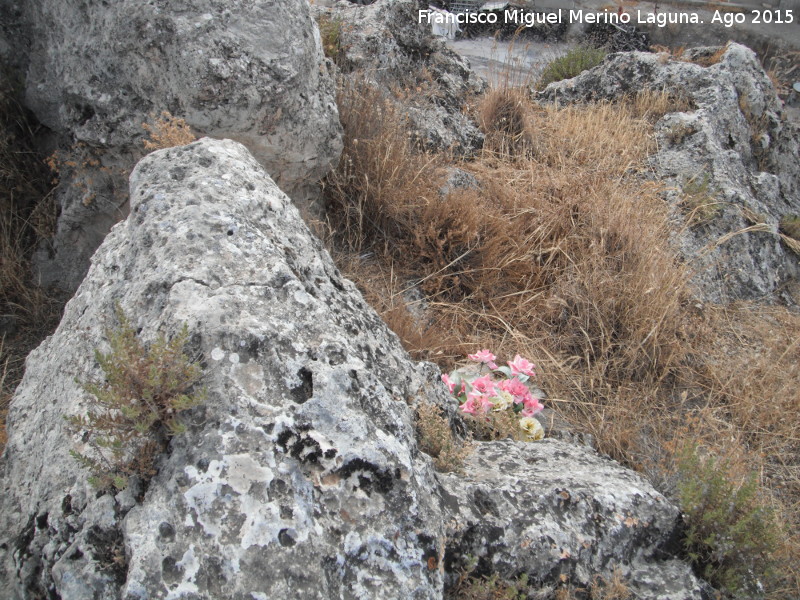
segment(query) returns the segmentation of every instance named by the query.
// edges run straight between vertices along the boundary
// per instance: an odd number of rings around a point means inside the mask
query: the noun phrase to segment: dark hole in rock
[[[385,471],[361,458],[355,458],[344,465],[337,473],[344,479],[346,479],[355,473],[358,473],[358,486],[368,494],[373,490],[383,494],[389,493],[393,485],[393,478],[391,472]]]
[[[87,105],[80,105],[76,107],[76,109],[79,115],[79,125],[84,125],[91,119],[95,116],[95,111],[91,106]]]
[[[184,570],[182,566],[178,565],[176,559],[170,556],[168,556],[162,560],[162,575],[164,582],[168,584],[177,582],[181,580]]]
[[[170,523],[166,522],[162,522],[159,526],[159,535],[164,541],[170,542],[174,540],[175,536],[175,529]]]
[[[312,372],[304,367],[299,370],[297,374],[301,381],[300,385],[292,389],[291,392],[294,401],[300,404],[304,403],[313,396],[313,385]]]
[[[491,514],[498,517],[498,511],[492,498],[482,489],[479,488],[474,491],[473,497],[476,507],[480,510],[482,514]]]
[[[88,530],[86,539],[93,548],[92,554],[94,559],[98,563],[100,568],[110,573],[117,584],[121,586],[126,580],[128,565],[125,553],[123,533],[117,528],[103,529],[97,526],[93,526]]]
[[[281,545],[285,547],[290,547],[296,544],[295,540],[288,529],[282,529],[279,533],[278,538]]]
[[[84,557],[84,553],[78,548],[76,548],[73,552],[66,556],[67,559],[72,561],[79,560]]]

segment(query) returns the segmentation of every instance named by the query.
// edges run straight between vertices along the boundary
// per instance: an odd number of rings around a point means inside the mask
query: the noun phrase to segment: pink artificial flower
[[[530,396],[530,392],[527,386],[517,378],[515,377],[511,379],[501,381],[498,385],[500,389],[509,393],[512,395],[514,402],[518,404],[524,402],[524,400]]]
[[[465,402],[461,404],[460,408],[462,412],[474,415],[488,413],[492,407],[489,397],[483,394],[472,392],[468,394],[468,398]]]
[[[482,414],[486,414],[490,412],[494,407],[490,400],[489,396],[484,395],[480,397],[481,409]]]
[[[466,401],[460,405],[460,410],[465,413],[475,415],[478,410],[480,410],[480,403],[475,401],[475,399],[471,397]]]
[[[509,361],[508,364],[511,370],[512,375],[526,375],[530,377],[535,377],[534,369],[535,365],[531,363],[517,354],[513,361]]]
[[[479,363],[487,364],[490,369],[496,369],[497,367],[495,362],[496,356],[489,351],[488,349],[484,349],[474,354],[468,355],[469,359]]]
[[[495,383],[491,378],[489,374],[487,374],[472,381],[472,386],[474,390],[482,394],[494,395],[495,391]]]
[[[489,395],[477,392],[470,392],[468,395],[468,400],[464,404],[471,403],[471,408],[474,409],[470,414],[486,414],[491,410],[493,406],[489,398]]]
[[[544,407],[539,401],[539,399],[531,395],[524,403],[524,408],[521,412],[523,417],[532,417],[536,414],[542,411]]]

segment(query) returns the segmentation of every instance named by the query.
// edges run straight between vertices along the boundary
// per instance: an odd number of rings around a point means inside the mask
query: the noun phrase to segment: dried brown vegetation
[[[184,119],[173,116],[169,111],[162,111],[159,117],[152,117],[152,123],[143,123],[142,127],[148,134],[149,138],[143,141],[144,148],[149,151],[185,145],[195,141],[196,137],[189,126]]]
[[[35,151],[36,124],[17,99],[17,91],[12,84],[14,79],[2,71],[0,90],[0,450],[5,443],[5,416],[12,393],[22,376],[25,355],[55,326],[63,302],[41,288],[32,280],[30,260],[32,253],[39,243],[45,243],[54,234],[56,210],[47,169],[41,156]]]
[[[464,463],[473,449],[470,441],[457,439],[453,434],[448,420],[440,408],[430,403],[423,402],[417,406],[417,414],[416,425],[419,435],[421,450],[432,457],[435,468],[440,471],[447,472],[462,472]]]
[[[646,157],[655,150],[652,124],[666,112],[692,108],[680,97],[651,93],[614,104],[604,103],[559,109],[533,105],[521,90],[495,89],[475,103],[474,112],[488,139],[482,155],[457,165],[444,156],[420,154],[411,147],[402,115],[369,86],[351,85],[342,90],[338,106],[346,134],[343,162],[327,181],[329,242],[342,268],[359,285],[415,357],[435,360],[446,369],[477,348],[489,347],[498,354],[536,356],[547,401],[579,429],[595,435],[601,450],[645,473],[666,493],[676,492],[675,435],[707,447],[712,455],[728,456],[734,447],[740,453],[744,479],[758,472],[759,502],[771,502],[785,519],[775,556],[784,556],[780,577],[767,583],[774,598],[798,593],[798,571],[790,556],[800,550],[800,540],[792,532],[800,523],[800,465],[796,426],[800,410],[799,315],[788,310],[744,305],[709,307],[696,303],[687,285],[687,267],[679,261],[668,239],[668,211],[660,186],[648,177]],[[480,186],[439,192],[454,165],[474,175]],[[699,424],[690,431],[683,428],[690,417]]]

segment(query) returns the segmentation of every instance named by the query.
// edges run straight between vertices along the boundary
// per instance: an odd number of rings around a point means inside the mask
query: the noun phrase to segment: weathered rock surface
[[[171,0],[105,2],[98,0],[31,0],[23,4],[23,27],[31,47],[24,49],[24,40],[10,40],[27,59],[26,101],[41,122],[59,135],[63,156],[59,194],[61,215],[53,250],[37,257],[42,281],[75,290],[88,267],[88,260],[112,225],[127,213],[127,174],[142,154],[143,125],[167,109],[202,134],[235,139],[245,144],[283,189],[297,202],[307,202],[313,194],[313,186],[341,153],[341,135],[333,93],[333,81],[325,68],[319,35],[305,0],[263,1],[234,0],[230,2]]]
[[[800,272],[798,256],[778,238],[778,224],[783,216],[800,213],[800,131],[783,117],[782,107],[769,78],[750,49],[732,42],[714,65],[702,66],[687,60],[708,61],[717,49],[701,48],[689,50],[684,61],[667,60],[663,55],[635,52],[610,55],[601,65],[572,79],[552,84],[539,95],[542,100],[564,103],[616,99],[644,90],[666,91],[690,103],[691,108],[664,116],[656,125],[659,149],[651,161],[656,176],[670,187],[665,195],[675,209],[674,238],[683,255],[695,272],[694,282],[702,298],[713,301],[762,298],[776,294],[791,302],[799,301],[788,293],[786,285],[796,281]],[[741,232],[754,224],[760,224],[756,231]]]
[[[412,418],[405,402],[414,391],[414,367],[393,336],[350,283],[342,279],[318,241],[312,239],[296,209],[240,144],[204,140],[187,147],[167,150],[144,158],[131,176],[131,216],[109,234],[56,333],[28,358],[28,376],[15,399],[7,450],[2,532],[14,533],[14,541],[6,541],[6,573],[20,585],[54,589],[65,598],[156,598],[188,592],[204,598],[249,598],[252,591],[274,598],[376,597],[378,586],[390,597],[427,598],[441,585],[441,575],[425,566],[427,554],[441,552],[440,517],[429,491],[435,486],[433,471],[415,449]],[[80,441],[64,430],[63,415],[85,410],[84,394],[73,378],[95,371],[91,349],[100,346],[115,300],[135,319],[145,339],[187,323],[206,364],[207,405],[186,434],[175,440],[143,502],[128,512],[125,498],[95,498],[80,467],[66,453]],[[127,566],[115,581],[113,569],[102,570],[112,548],[127,557]]]
[[[451,550],[446,558],[448,570],[456,571],[471,560],[477,560],[478,573],[497,573],[509,579],[524,571],[532,582],[557,582],[562,576],[574,586],[589,589],[598,577],[610,583],[616,570],[628,584],[634,597],[652,600],[679,600],[704,597],[707,589],[683,564],[673,558],[678,511],[638,475],[582,447],[551,438],[537,443],[490,442],[480,444],[468,460],[465,476],[441,475],[443,501],[449,516],[447,531]]]
[[[534,583],[557,584],[560,573],[577,583],[619,567],[633,581],[652,581],[652,590],[637,592],[640,598],[701,598],[688,566],[668,558],[678,512],[640,478],[588,449],[551,439],[543,444],[481,443],[462,476],[437,475],[416,444],[411,404],[423,400],[444,404],[449,397],[433,365],[415,364],[302,223],[298,211],[241,144],[205,139],[188,146],[160,151],[142,159],[131,176],[131,215],[108,234],[55,334],[29,356],[25,378],[16,392],[8,419],[9,439],[0,467],[0,587],[11,598],[59,597],[72,600],[167,598],[442,598],[448,564],[457,567],[467,553],[481,558],[481,565],[512,576],[527,571]],[[205,404],[190,413],[186,432],[173,439],[146,491],[135,483],[119,495],[99,494],[87,484],[87,473],[67,452],[86,443],[80,434],[68,431],[63,416],[86,413],[90,401],[78,382],[100,374],[92,352],[106,345],[104,329],[113,326],[113,305],[118,302],[147,341],[189,325],[192,351],[204,361]]]
[[[469,96],[484,89],[485,83],[474,74],[465,60],[445,47],[444,43],[433,36],[428,25],[419,23],[417,11],[420,5],[414,0],[380,0],[365,7],[342,1],[329,8],[318,6],[312,7],[317,16],[340,24],[340,56],[337,61],[343,73],[349,74],[360,73],[369,80],[384,87],[388,96],[391,90],[403,89],[407,95],[404,106],[413,134],[419,144],[429,150],[452,150],[458,154],[466,154],[481,147],[484,137],[475,124],[462,110]]]

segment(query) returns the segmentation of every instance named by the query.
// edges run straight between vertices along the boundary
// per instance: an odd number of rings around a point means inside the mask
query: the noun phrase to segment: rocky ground
[[[401,107],[415,148],[474,157],[486,141],[468,102],[487,87],[467,62],[414,24],[415,1],[383,0],[364,7],[341,1],[329,7],[301,2],[257,3],[61,1],[36,0],[23,6],[4,0],[2,55],[22,74],[25,102],[48,131],[48,144],[61,152],[58,229],[51,247],[38,256],[38,271],[45,280],[76,291],[56,332],[31,353],[8,415],[8,441],[0,462],[0,586],[10,598],[116,599],[171,598],[442,598],[466,572],[511,580],[524,573],[542,598],[562,587],[586,590],[624,577],[630,598],[660,600],[706,599],[715,594],[684,559],[682,510],[642,476],[565,435],[538,443],[484,440],[454,473],[437,472],[421,444],[416,412],[423,403],[443,408],[445,432],[459,440],[466,430],[434,364],[415,362],[353,283],[345,279],[298,210],[320,200],[315,182],[337,161],[343,144],[333,75],[342,73]],[[654,124],[658,147],[648,175],[668,184],[675,246],[695,265],[695,301],[713,303],[739,298],[797,303],[798,257],[780,223],[799,211],[798,135],[753,51],[734,43],[721,50],[688,50],[682,61],[658,53],[615,53],[594,69],[530,95],[543,106],[619,99],[633,90],[675,90],[674,106]],[[124,312],[136,337],[151,344],[188,326],[187,354],[203,368],[201,404],[180,413],[184,429],[167,430],[174,411],[143,428],[160,445],[151,469],[134,470],[118,488],[92,486],[88,472],[108,463],[109,451],[82,418],[97,408],[97,392],[112,376],[99,359]],[[505,42],[466,40],[448,47],[483,58],[479,70],[497,82],[511,60],[514,80],[567,47],[553,41]],[[182,117],[203,139],[144,154],[142,123],[162,108]],[[698,225],[684,205],[701,187],[713,197],[714,219]],[[333,46],[313,21],[338,23]],[[123,447],[122,455],[138,458],[144,442]],[[123,401],[139,406],[141,394],[122,394]],[[116,359],[118,371],[137,361]]]

